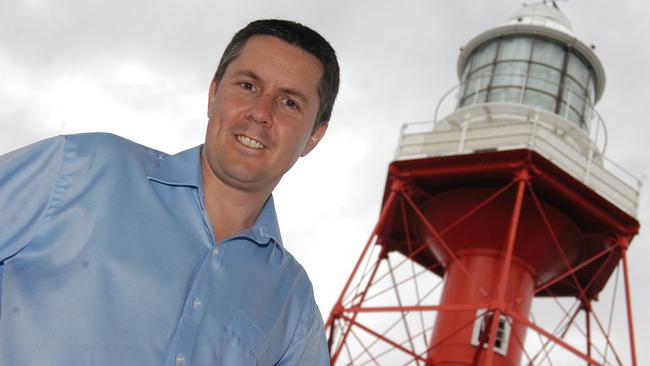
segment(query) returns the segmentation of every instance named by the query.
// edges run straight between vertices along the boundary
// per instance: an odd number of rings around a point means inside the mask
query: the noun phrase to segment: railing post
[[[528,147],[533,148],[535,143],[537,130],[538,129],[539,119],[539,114],[536,110],[533,117],[533,125],[531,131],[530,138],[529,136]]]
[[[470,115],[466,114],[463,122],[461,136],[459,143],[458,152],[459,154],[462,153],[464,148],[467,131],[469,124],[469,119]]]
[[[583,179],[584,183],[587,185],[589,184],[589,180],[591,172],[592,162],[593,164],[594,147],[590,145],[589,147],[588,158],[587,163],[585,167],[585,171]]]

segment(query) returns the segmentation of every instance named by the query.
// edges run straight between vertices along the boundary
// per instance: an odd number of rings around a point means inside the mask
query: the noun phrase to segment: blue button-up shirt
[[[169,156],[110,134],[86,134],[52,138],[15,151],[0,158],[0,366],[149,365],[329,365],[321,316],[314,300],[311,284],[304,270],[282,246],[272,198],[268,200],[253,227],[221,242],[215,241],[204,207],[198,147]]]

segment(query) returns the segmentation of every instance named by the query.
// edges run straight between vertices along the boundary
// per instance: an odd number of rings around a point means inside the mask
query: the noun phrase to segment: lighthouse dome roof
[[[567,17],[555,6],[549,6],[545,1],[532,4],[525,4],[511,16],[505,24],[507,25],[524,24],[541,26],[554,29],[568,34],[574,37],[574,34],[570,23]]]

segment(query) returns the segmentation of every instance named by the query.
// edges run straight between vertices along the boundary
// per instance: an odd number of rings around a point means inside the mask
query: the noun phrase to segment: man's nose
[[[273,101],[274,99],[272,95],[262,94],[254,100],[250,108],[249,113],[249,118],[254,121],[262,124],[266,126],[270,127],[272,123]]]

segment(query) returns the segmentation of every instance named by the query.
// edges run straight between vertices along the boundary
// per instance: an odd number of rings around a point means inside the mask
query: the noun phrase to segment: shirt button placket
[[[169,366],[178,365],[176,366],[192,364],[192,351],[204,316],[207,309],[205,305],[209,303],[210,275],[211,256],[209,251],[204,257],[199,269],[198,274],[188,295],[171,344],[171,349],[167,361]]]

